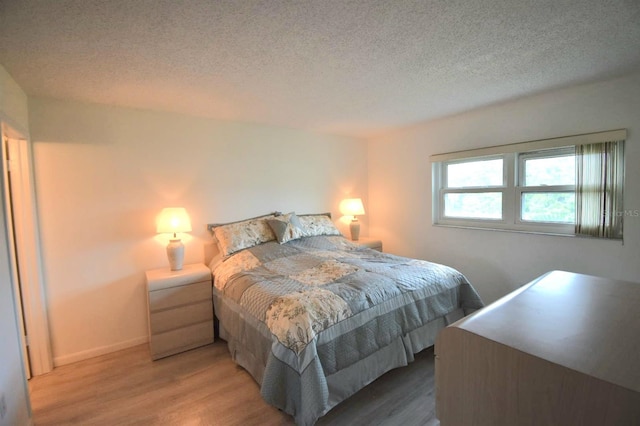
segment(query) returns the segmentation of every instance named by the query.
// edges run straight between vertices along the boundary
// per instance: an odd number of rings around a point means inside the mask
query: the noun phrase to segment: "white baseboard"
[[[121,342],[111,345],[103,346],[71,354],[58,357],[54,357],[54,367],[65,365],[113,352],[135,346],[148,342],[148,336],[144,335],[127,341]]]

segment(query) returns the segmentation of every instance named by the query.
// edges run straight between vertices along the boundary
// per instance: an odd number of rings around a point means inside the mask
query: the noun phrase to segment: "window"
[[[502,210],[503,190],[505,177],[503,171],[503,158],[488,158],[446,163],[444,177],[446,181],[445,188],[443,192],[444,217],[453,218],[467,218],[493,220],[502,219]]]
[[[575,202],[575,148],[567,148],[518,154],[518,167],[519,173],[516,193],[519,200],[521,221],[534,223],[575,224],[576,207]]]
[[[433,172],[433,220],[435,224],[575,235],[581,234],[611,238],[621,238],[621,223],[613,224],[613,230],[601,231],[608,226],[598,218],[609,215],[620,216],[618,212],[610,211],[592,212],[592,206],[606,205],[620,208],[622,199],[611,195],[622,193],[622,145],[627,131],[614,131],[594,134],[545,140],[470,151],[432,156]],[[594,162],[610,161],[615,151],[617,163],[601,164],[597,170],[614,170],[619,185],[613,189],[602,189],[594,195],[593,190],[584,188],[601,187],[607,181],[616,180],[599,176],[595,173],[587,172],[584,164],[591,164],[582,153],[585,149],[576,149],[583,146],[590,147],[600,155]],[[606,143],[620,145],[619,150],[605,149]],[[585,180],[584,175],[590,175],[596,182]],[[594,140],[615,140],[616,142],[594,142]],[[589,220],[583,211],[587,209],[590,216]],[[590,233],[582,232],[583,228],[588,228]],[[610,164],[618,164],[616,169]]]

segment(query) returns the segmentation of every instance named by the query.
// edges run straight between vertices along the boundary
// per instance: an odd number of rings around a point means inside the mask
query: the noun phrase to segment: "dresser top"
[[[168,267],[146,271],[146,279],[149,291],[153,291],[171,287],[189,284],[204,281],[211,280],[211,272],[208,267],[203,264],[190,264],[184,265],[183,269],[174,272]]]
[[[620,386],[640,392],[640,284],[554,270],[488,306],[475,314],[458,322],[454,326],[532,355]]]

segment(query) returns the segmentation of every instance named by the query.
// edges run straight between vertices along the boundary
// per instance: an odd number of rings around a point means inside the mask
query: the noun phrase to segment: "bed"
[[[327,214],[302,215],[277,213],[229,224],[208,225],[214,236],[217,252],[209,264],[214,278],[213,298],[215,314],[219,322],[219,336],[227,342],[232,358],[254,377],[266,402],[292,415],[298,425],[310,425],[336,405],[391,369],[407,365],[419,351],[433,345],[438,331],[483,306],[478,294],[461,273],[447,266],[383,253],[353,244],[341,235]]]

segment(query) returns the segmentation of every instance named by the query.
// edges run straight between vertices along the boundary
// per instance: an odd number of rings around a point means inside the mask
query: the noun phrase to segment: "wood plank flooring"
[[[258,385],[246,371],[236,365],[231,359],[224,341],[217,341],[210,345],[156,361],[151,361],[147,344],[57,368],[51,373],[31,379],[29,384],[35,426],[56,425],[239,425],[295,425],[292,417],[265,403],[260,396]],[[318,421],[317,425],[367,425],[438,426],[439,422],[435,418],[434,373],[433,349],[429,348],[417,355],[415,361],[407,367],[392,370],[333,409]]]

